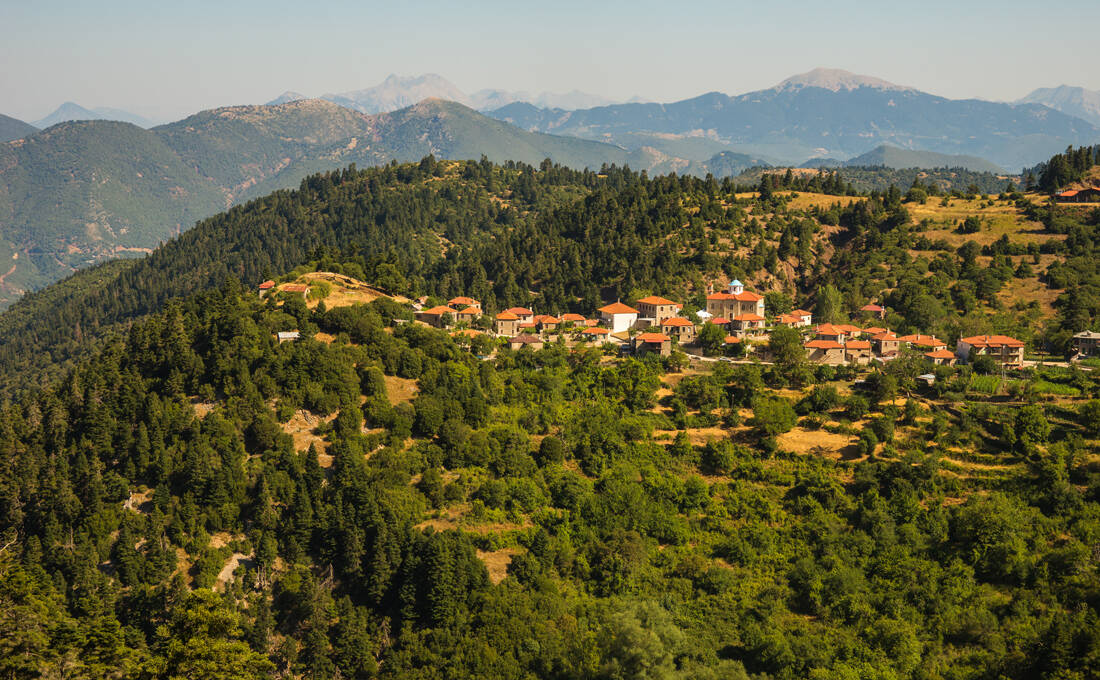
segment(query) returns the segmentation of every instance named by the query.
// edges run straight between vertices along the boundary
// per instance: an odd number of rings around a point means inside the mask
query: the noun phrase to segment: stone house
[[[1003,366],[1019,367],[1023,364],[1025,344],[1021,341],[1004,335],[980,335],[958,339],[956,350],[958,358],[969,363],[978,355],[988,355]]]

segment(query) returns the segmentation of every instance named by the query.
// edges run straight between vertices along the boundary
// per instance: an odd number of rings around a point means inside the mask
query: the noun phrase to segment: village
[[[873,302],[858,309],[858,315],[866,324],[814,323],[813,312],[803,309],[769,315],[764,296],[749,290],[736,278],[724,289],[707,294],[705,308],[685,316],[683,303],[652,295],[634,300],[632,305],[617,301],[596,309],[591,318],[577,313],[541,314],[524,307],[512,307],[492,315],[486,314],[479,300],[461,295],[433,307],[428,296],[407,301],[417,323],[449,331],[453,336],[467,339],[484,335],[517,350],[524,348],[536,350],[560,341],[568,347],[599,346],[624,356],[669,355],[677,348],[694,358],[751,359],[769,361],[767,343],[774,329],[784,327],[798,330],[809,362],[832,365],[866,365],[889,362],[905,351],[919,353],[935,366],[970,362],[985,355],[1005,370],[1025,367],[1025,342],[1005,335],[981,335],[959,338],[954,347],[930,334],[897,334],[884,325],[888,310]],[[1072,336],[1072,361],[1100,356],[1100,332],[1085,330]],[[309,283],[276,283],[268,279],[257,287],[261,297],[274,292],[310,298]],[[298,330],[278,332],[279,342],[298,340]],[[707,332],[719,341],[717,347],[701,342]]]

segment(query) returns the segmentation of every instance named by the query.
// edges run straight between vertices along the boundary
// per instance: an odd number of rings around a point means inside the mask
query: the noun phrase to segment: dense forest
[[[769,310],[811,305],[820,320],[844,321],[869,300],[885,304],[889,328],[954,337],[1004,331],[1027,340],[1030,350],[1065,347],[1070,331],[1096,326],[1100,312],[1100,213],[1059,209],[1007,188],[999,195],[954,196],[922,183],[857,196],[836,176],[773,178],[746,196],[732,181],[481,162],[450,163],[428,158],[416,164],[324,174],[206,221],[142,260],[104,265],[29,297],[0,316],[0,378],[7,396],[0,406],[0,678],[787,678],[1073,679],[1100,675],[1100,375],[1092,367],[1035,367],[1006,378],[983,366],[933,367],[916,354],[875,370],[808,365],[796,341],[774,334],[773,363],[688,362],[683,352],[637,359],[561,344],[515,351],[410,323],[411,310],[389,298],[343,306],[255,292],[255,283],[311,270],[343,273],[395,294],[472,295],[490,311],[522,303],[547,312],[590,311],[602,301],[658,292],[700,308],[708,286],[737,276],[768,295]],[[294,329],[301,339],[279,344],[275,333]]]
[[[3,404],[0,481],[0,673],[3,677],[250,678],[261,677],[856,678],[1087,678],[1100,672],[1099,582],[1094,554],[1100,535],[1100,479],[1086,441],[1099,433],[1100,401],[1071,408],[1033,397],[1021,407],[960,400],[970,373],[945,369],[940,393],[920,393],[914,380],[920,364],[897,361],[862,394],[838,394],[835,369],[808,370],[798,358],[773,367],[723,365],[681,379],[666,397],[658,392],[679,368],[672,359],[606,361],[599,350],[499,351],[493,361],[480,360],[442,332],[398,321],[410,313],[385,298],[366,306],[307,309],[300,299],[277,303],[230,284],[156,313],[34,398]],[[797,422],[836,431],[864,422],[857,459],[792,454],[777,439]],[[318,417],[314,441],[302,447],[286,426],[304,412]],[[1080,371],[1066,383],[1083,395],[1100,395],[1100,381]],[[395,403],[388,390],[393,381],[416,381],[414,399]],[[1009,470],[991,477],[946,464],[955,449],[977,470]],[[686,434],[716,425],[726,434],[695,443]],[[302,340],[279,345],[273,331],[301,328]],[[507,555],[506,577],[491,579],[487,563]]]

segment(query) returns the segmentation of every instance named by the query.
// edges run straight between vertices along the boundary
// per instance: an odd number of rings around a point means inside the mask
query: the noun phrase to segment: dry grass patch
[[[477,557],[486,565],[490,580],[494,585],[499,584],[507,575],[507,570],[514,556],[523,552],[520,548],[512,547],[489,552],[477,550]]]
[[[323,417],[316,415],[309,411],[300,409],[296,411],[290,420],[282,425],[283,430],[292,437],[295,449],[299,451],[307,451],[312,444],[318,452],[318,460],[321,467],[332,467],[332,457],[326,453],[329,443],[323,438],[312,432],[322,422],[330,422],[335,419],[336,413]]]
[[[381,297],[388,297],[400,303],[407,303],[409,299],[402,296],[391,296],[363,282],[348,276],[331,272],[312,272],[299,277],[299,281],[306,283],[322,281],[330,285],[332,290],[323,300],[328,308],[358,304],[368,304]],[[309,300],[306,305],[312,309],[321,301]]]
[[[192,397],[190,400],[196,416],[199,420],[203,419],[213,411],[218,405],[216,402],[204,402],[198,397]]]
[[[809,430],[796,426],[794,429],[777,437],[778,444],[784,449],[800,455],[820,455],[833,459],[849,459],[854,453],[854,444],[855,438],[849,435],[829,432],[824,430]]]
[[[394,376],[384,376],[387,396],[391,404],[395,406],[402,403],[408,403],[417,397],[418,391],[416,380],[410,379],[406,379]]]

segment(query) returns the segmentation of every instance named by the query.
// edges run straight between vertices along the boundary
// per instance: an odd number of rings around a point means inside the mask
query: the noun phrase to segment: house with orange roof
[[[454,322],[458,311],[448,306],[443,305],[416,312],[416,319],[437,328],[441,328]]]
[[[258,285],[259,297],[264,297],[275,285],[274,280],[267,280]]]
[[[1055,201],[1060,202],[1083,203],[1100,202],[1100,187],[1094,186],[1078,189],[1071,189],[1063,191],[1054,195]]]
[[[557,330],[562,320],[552,315],[536,315],[533,320],[540,332],[545,332]]]
[[[888,329],[881,327],[867,327],[862,330],[862,335],[867,337],[874,338],[875,336],[883,334],[888,332]]]
[[[712,317],[707,321],[712,324],[723,328],[729,331],[732,323],[730,319],[725,317],[717,316],[716,317]]]
[[[455,312],[455,320],[458,322],[472,323],[483,314],[479,305],[469,305]]]
[[[473,306],[480,307],[481,303],[475,299],[463,296],[458,296],[448,301],[448,306],[460,310],[465,307]]]
[[[956,354],[959,359],[970,363],[975,356],[985,355],[989,356],[1002,365],[1016,367],[1023,366],[1025,344],[1017,339],[1002,335],[979,335],[959,339],[957,343]]]
[[[871,303],[860,308],[860,312],[871,318],[884,319],[886,311],[885,308],[877,304]]]
[[[881,357],[890,357],[895,356],[900,349],[900,340],[898,336],[890,331],[887,331],[880,334],[873,336],[871,341],[875,355]]]
[[[598,309],[601,322],[610,329],[612,333],[616,333],[628,330],[636,324],[640,315],[639,310],[619,302],[615,302]]]
[[[839,342],[832,340],[818,338],[810,341],[804,344],[808,360],[819,363],[836,364],[843,364],[845,361],[845,356],[844,345]]]
[[[509,345],[512,350],[519,350],[525,347],[535,350],[542,349],[544,345],[542,339],[537,336],[529,334],[520,334],[509,339]]]
[[[901,344],[925,352],[938,350],[947,348],[947,343],[941,341],[933,336],[918,334],[900,336],[898,339]]]
[[[731,320],[730,326],[732,330],[732,334],[744,337],[752,335],[757,335],[763,332],[765,324],[765,317],[753,313],[735,315]]]
[[[845,360],[849,363],[862,364],[867,364],[871,362],[872,358],[872,349],[871,342],[867,340],[848,340],[844,345]]]
[[[954,365],[956,361],[956,357],[955,353],[947,349],[941,349],[924,353],[924,356],[930,359],[935,365]]]
[[[664,298],[659,296],[647,296],[636,301],[636,306],[639,311],[639,317],[643,319],[652,319],[652,325],[660,325],[665,319],[673,317],[677,315],[682,307],[681,304]]]
[[[812,324],[812,313],[805,310],[797,309],[788,313],[780,314],[776,319],[776,325],[785,326],[793,328],[807,327]]]
[[[756,314],[760,316],[765,316],[765,305],[763,296],[744,290],[744,285],[737,279],[731,281],[726,291],[712,293],[706,297],[706,311],[713,316],[726,317],[733,317],[743,314]]]
[[[582,315],[574,313],[565,313],[560,317],[562,324],[580,325],[584,325],[586,318]]]
[[[605,344],[610,342],[610,332],[607,328],[593,327],[585,327],[579,332],[578,336],[581,341],[591,344]]]
[[[519,331],[520,321],[517,315],[508,311],[503,311],[496,315],[494,322],[494,329],[497,335],[509,337],[516,335]]]
[[[668,356],[671,352],[671,337],[660,333],[644,332],[634,337],[634,341],[633,350],[636,355],[642,355],[648,353],[656,353],[662,356]]]
[[[814,330],[816,339],[833,342],[843,345],[848,338],[850,334],[842,328],[832,324],[824,323],[818,325]]]
[[[696,327],[691,321],[683,317],[674,316],[665,319],[660,322],[661,332],[675,338],[681,344],[688,344],[694,341],[696,337]]]
[[[516,315],[519,320],[523,323],[530,322],[534,320],[534,312],[529,309],[521,307],[512,307],[504,311]]]
[[[280,293],[296,294],[300,294],[304,299],[308,299],[310,288],[308,284],[294,283],[287,283],[278,288]]]

